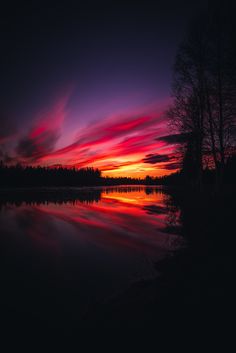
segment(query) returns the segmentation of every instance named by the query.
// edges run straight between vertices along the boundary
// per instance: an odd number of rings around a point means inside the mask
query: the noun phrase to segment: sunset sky
[[[2,63],[1,67],[0,142],[0,159],[9,164],[20,162],[26,165],[93,167],[99,168],[104,175],[142,177],[148,174],[154,176],[169,174],[178,168],[173,133],[168,127],[163,113],[171,101],[171,77],[176,49],[184,34],[187,20],[203,2],[179,1],[151,2],[133,2],[91,3],[81,6],[70,5],[64,6],[21,4],[15,8],[5,7],[0,15],[1,23]]]

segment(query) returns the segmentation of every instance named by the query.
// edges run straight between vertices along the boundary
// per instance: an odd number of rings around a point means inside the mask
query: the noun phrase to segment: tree
[[[176,58],[174,70],[173,95],[174,100],[172,107],[168,110],[167,114],[172,127],[181,133],[189,134],[191,141],[192,151],[194,151],[197,168],[196,181],[200,186],[202,182],[202,174],[203,164],[202,164],[204,129],[204,104],[203,87],[204,83],[203,79],[204,75],[204,58],[205,40],[201,35],[202,28],[199,24],[193,27],[184,41],[179,48]],[[185,146],[189,146],[188,142]]]
[[[232,27],[234,22],[230,17],[230,11],[215,7],[199,17],[192,24],[185,39],[180,46],[177,53],[174,67],[173,90],[173,103],[167,113],[171,127],[181,133],[187,133],[190,139],[185,143],[183,157],[183,167],[186,171],[188,161],[194,161],[195,167],[195,182],[201,187],[202,179],[202,171],[204,167],[204,159],[206,155],[210,158],[212,168],[216,169],[217,182],[221,181],[227,159],[235,149],[235,140],[236,92],[236,43],[235,32]],[[190,156],[191,152],[194,156]]]

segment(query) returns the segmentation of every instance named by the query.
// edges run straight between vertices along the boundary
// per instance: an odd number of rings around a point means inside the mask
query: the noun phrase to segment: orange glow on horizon
[[[178,169],[171,170],[159,169],[155,166],[151,167],[147,167],[142,164],[135,164],[132,166],[128,166],[118,168],[120,169],[107,170],[103,170],[101,174],[105,177],[121,177],[142,178],[140,179],[145,178],[147,175],[151,177],[161,177],[167,175],[169,175],[177,171]]]

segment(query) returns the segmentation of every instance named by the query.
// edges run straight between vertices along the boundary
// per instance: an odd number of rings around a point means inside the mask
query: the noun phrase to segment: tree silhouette
[[[236,126],[236,48],[235,25],[228,7],[210,7],[208,12],[199,16],[191,25],[185,39],[180,46],[177,53],[174,69],[173,88],[173,103],[167,112],[170,124],[177,132],[190,134],[185,145],[183,156],[183,167],[186,171],[192,169],[187,167],[188,161],[194,161],[195,167],[195,183],[202,185],[202,173],[204,166],[204,161],[206,154],[210,160],[210,167],[216,169],[217,183],[222,181],[227,159],[235,152],[236,140],[235,136]],[[191,158],[189,153],[193,154]]]
[[[71,169],[59,167],[60,168],[34,167],[30,166],[24,167],[20,165],[10,166],[6,166],[1,163],[0,166],[0,186],[3,187],[19,186],[23,187],[46,186],[76,186],[97,185],[101,184],[101,173],[98,169],[90,168],[85,168],[79,169],[71,168]]]

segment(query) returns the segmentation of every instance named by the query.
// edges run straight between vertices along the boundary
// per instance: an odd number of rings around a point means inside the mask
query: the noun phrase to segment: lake
[[[119,187],[103,187],[79,189],[56,189],[22,190],[2,193],[0,204],[0,245],[2,252],[1,279],[5,310],[10,324],[11,320],[18,323],[23,315],[30,320],[37,320],[49,326],[61,325],[69,320],[76,325],[96,306],[123,292],[137,281],[158,276],[155,264],[165,258],[171,256],[183,246],[183,239],[181,235],[180,212],[172,201],[171,195],[166,192],[164,188],[148,186],[121,186]]]

